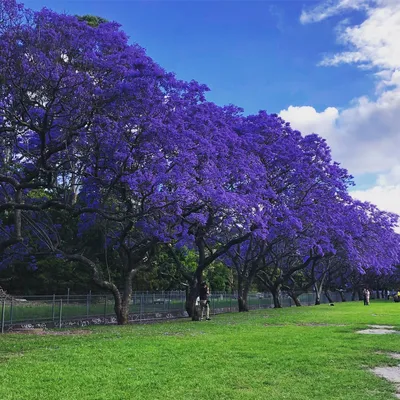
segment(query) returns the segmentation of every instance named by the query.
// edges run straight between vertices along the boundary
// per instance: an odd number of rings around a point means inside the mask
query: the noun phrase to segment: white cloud
[[[299,107],[289,106],[289,109],[280,111],[280,116],[285,120],[291,122],[292,127],[306,134],[320,132],[322,128],[324,132],[323,136],[329,140],[334,140],[335,136],[335,125],[339,115],[339,110],[334,107],[328,107],[322,112],[318,113],[313,107],[307,106]]]
[[[308,11],[303,11],[300,17],[300,21],[304,24],[308,23],[319,22],[325,19],[335,15],[347,9],[353,9],[357,10],[367,8],[370,3],[375,1],[373,0],[344,0],[334,1],[330,0],[332,1],[327,1]]]
[[[365,12],[365,19],[362,23],[351,25],[350,20],[343,17],[336,30],[340,44],[344,46],[344,51],[324,57],[320,66],[338,66],[342,64],[352,64],[360,68],[372,70],[377,80],[376,89],[377,98],[373,100],[364,96],[355,99],[349,108],[339,110],[332,106],[320,112],[309,106],[300,107],[292,106],[280,112],[281,117],[290,122],[293,128],[298,129],[306,134],[315,132],[326,138],[332,149],[334,158],[355,175],[367,174],[376,174],[376,185],[368,190],[351,192],[354,197],[376,204],[379,208],[400,214],[400,39],[400,0],[330,0],[314,8],[302,12],[300,19],[302,23],[318,22],[335,15],[341,15],[351,9]]]
[[[389,211],[400,215],[400,185],[396,185],[384,186],[378,185],[363,191],[354,191],[350,194],[355,198],[362,201],[367,201],[378,206],[379,209],[385,211]],[[400,234],[400,226],[395,230]]]
[[[396,71],[400,66],[400,3],[382,2],[378,7],[368,9],[367,14],[367,19],[359,25],[353,26],[345,26],[340,29],[339,38],[342,43],[351,47],[354,50],[343,52],[324,58],[321,65],[337,65],[341,63],[354,63],[359,64],[364,67],[377,67],[384,70],[392,71]]]
[[[400,164],[395,166],[387,173],[378,175],[377,184],[381,186],[387,186],[396,185],[400,186]],[[397,200],[400,208],[400,197]]]
[[[367,201],[378,206],[379,209],[395,213],[400,215],[400,164],[394,167],[387,173],[379,175],[375,186],[365,190],[357,190],[351,191],[351,195],[355,198],[362,201]],[[400,235],[400,225],[395,229]]]
[[[332,107],[318,113],[312,106],[298,107],[291,106],[287,109],[280,112],[280,116],[291,123],[292,127],[299,130],[304,134],[316,133],[327,139],[332,149],[334,158],[355,175],[359,175],[367,173],[383,174],[400,164],[400,89],[384,92],[375,102],[363,97],[358,99],[352,107],[340,111]]]

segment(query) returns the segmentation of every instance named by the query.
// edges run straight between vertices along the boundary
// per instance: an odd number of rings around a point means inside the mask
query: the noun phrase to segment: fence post
[[[140,315],[139,317],[141,322],[142,319],[143,309],[144,293],[141,294],[140,307]]]
[[[105,295],[104,310],[104,324],[106,324],[106,320],[107,308],[107,295]]]
[[[86,310],[86,315],[88,319],[89,316],[89,296],[91,295],[87,294]]]
[[[11,298],[10,311],[10,325],[12,325],[13,319],[13,309],[14,305],[13,301],[13,297]]]
[[[55,294],[53,294],[52,309],[52,319],[54,323],[55,317]]]
[[[67,303],[69,306],[70,294],[70,288],[67,288]]]
[[[4,297],[3,300],[2,304],[1,323],[1,333],[4,334],[5,317],[5,303],[6,301]]]
[[[59,328],[62,328],[62,314],[63,306],[62,297],[60,300],[59,315]]]

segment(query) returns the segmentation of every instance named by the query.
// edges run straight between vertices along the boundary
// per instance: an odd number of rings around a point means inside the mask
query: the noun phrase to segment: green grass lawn
[[[185,320],[147,325],[134,325],[123,327],[92,327],[87,335],[44,336],[11,334],[0,336],[0,400],[108,399],[172,399],[273,399],[311,399],[386,400],[394,398],[395,387],[369,372],[370,368],[382,365],[397,365],[398,361],[389,358],[386,352],[400,352],[400,335],[361,335],[354,332],[371,324],[392,324],[399,328],[400,304],[375,300],[368,308],[359,303],[337,303],[334,307],[327,306],[259,310],[243,314],[228,314],[217,316],[208,322],[193,322]]]

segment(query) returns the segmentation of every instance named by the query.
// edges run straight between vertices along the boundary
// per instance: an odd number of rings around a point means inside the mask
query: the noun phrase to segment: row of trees
[[[203,275],[218,262],[236,272],[241,310],[247,310],[247,294],[257,278],[274,296],[275,306],[279,307],[279,293],[283,288],[293,295],[313,287],[319,295],[329,284],[346,285],[368,272],[379,276],[393,273],[394,266],[399,263],[399,237],[394,230],[399,220],[396,215],[381,211],[371,204],[354,200],[347,192],[353,178],[333,160],[327,142],[315,134],[304,136],[276,115],[261,111],[256,115],[245,116],[236,106],[219,107],[205,99],[207,87],[196,82],[182,82],[152,61],[138,45],[130,45],[119,24],[58,14],[46,9],[34,13],[12,0],[0,0],[0,254],[2,269],[21,262],[34,268],[44,262],[85,266],[98,286],[113,293],[118,323],[126,324],[134,277],[157,267],[161,274],[174,275],[188,287],[187,310],[194,320],[198,318],[194,304]]]

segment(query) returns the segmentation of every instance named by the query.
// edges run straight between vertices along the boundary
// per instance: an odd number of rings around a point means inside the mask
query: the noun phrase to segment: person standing
[[[364,304],[365,305],[369,305],[370,299],[370,292],[368,288],[366,288],[363,290]]]
[[[209,312],[210,310],[208,297],[210,293],[209,287],[207,285],[205,281],[203,281],[200,286],[200,291],[199,295],[200,299],[200,307],[201,311],[200,320],[202,320],[204,316],[204,310],[206,310],[206,320],[210,320]]]

